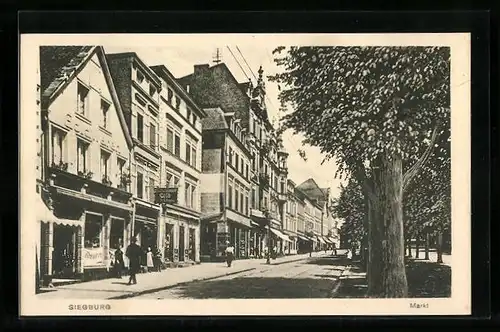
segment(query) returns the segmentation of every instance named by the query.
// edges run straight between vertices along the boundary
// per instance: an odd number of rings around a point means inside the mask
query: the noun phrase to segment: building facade
[[[160,125],[160,95],[162,87],[160,79],[135,53],[107,54],[110,70],[128,128],[133,141],[133,150],[130,162],[131,177],[130,179],[132,191],[134,198],[134,212],[133,235],[137,239],[137,243],[145,251],[149,248],[154,249],[160,247],[159,238],[159,219],[161,211],[160,205],[155,203],[155,188],[160,184],[161,159],[158,129]]]
[[[128,179],[132,142],[111,76],[103,48],[98,46],[49,46],[40,48],[41,103],[42,131],[39,156],[42,164],[40,194],[37,198],[37,211],[40,228],[40,277],[48,284],[55,278],[91,278],[107,274],[111,264],[114,248],[127,245],[133,226],[133,207]]]
[[[160,134],[161,170],[161,178],[157,201],[162,207],[162,215],[160,219],[160,241],[161,251],[165,260],[174,264],[183,263],[200,263],[200,236],[201,196],[202,188],[201,176],[202,154],[202,122],[206,114],[193,100],[164,65],[150,67],[162,81],[162,90],[160,96],[160,123],[159,130]]]
[[[250,234],[251,226],[249,214],[250,208],[250,194],[251,190],[250,177],[250,160],[251,156],[246,142],[246,135],[240,125],[240,121],[234,118],[234,113],[228,113],[219,108],[206,108],[207,116],[203,122],[203,180],[202,207],[203,216],[202,229],[202,253],[205,260],[221,260],[224,256],[224,251],[228,242],[235,247],[235,258],[248,258],[250,254]]]

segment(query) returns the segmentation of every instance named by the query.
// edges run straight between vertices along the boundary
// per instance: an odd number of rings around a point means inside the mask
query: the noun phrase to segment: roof
[[[310,178],[297,186],[297,190],[298,189],[304,193],[308,198],[315,200],[323,201],[327,199],[327,195],[324,190],[328,190],[328,188],[320,188],[314,179]]]
[[[53,99],[53,98],[60,87],[66,82],[70,81],[80,67],[93,53],[95,46],[40,46],[40,82],[42,94],[42,99]]]
[[[152,82],[154,82],[159,90],[161,90],[161,82],[159,78],[153,70],[145,64],[145,62],[134,52],[125,52],[121,53],[113,53],[105,55],[111,60],[123,58],[127,58],[134,59],[138,65],[142,68],[144,72]]]
[[[225,113],[219,108],[209,108],[204,110],[206,114],[206,117],[202,119],[202,129],[203,131],[208,130],[214,130],[227,129],[229,128],[226,121],[225,117]]]
[[[40,49],[40,79],[43,107],[47,108],[78,74],[84,67],[93,55],[96,54],[101,62],[101,67],[111,95],[115,109],[116,109],[120,124],[129,148],[133,146],[132,139],[126,123],[118,96],[113,82],[102,46],[41,46]]]

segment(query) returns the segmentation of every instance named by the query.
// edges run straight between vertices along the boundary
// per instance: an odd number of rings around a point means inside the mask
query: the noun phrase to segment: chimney
[[[194,65],[194,71],[195,75],[197,73],[203,72],[209,69],[209,64],[202,64],[198,65]]]

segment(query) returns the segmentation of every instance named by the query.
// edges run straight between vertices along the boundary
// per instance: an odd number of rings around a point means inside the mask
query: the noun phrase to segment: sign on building
[[[177,204],[178,202],[178,188],[155,188],[155,203],[158,204]]]

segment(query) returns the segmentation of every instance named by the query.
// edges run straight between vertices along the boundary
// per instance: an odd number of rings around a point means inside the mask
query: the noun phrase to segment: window
[[[264,208],[267,209],[268,207],[268,198],[266,197],[264,197]]]
[[[175,96],[175,107],[178,111],[180,109],[181,99],[177,96]]]
[[[253,209],[256,209],[256,201],[257,203],[256,191],[253,187],[252,190],[251,204]]]
[[[143,117],[141,114],[137,114],[137,138],[142,144],[144,141],[144,128]]]
[[[195,206],[195,190],[196,188],[194,184],[187,182],[185,184],[185,205],[190,208],[194,208]]]
[[[141,199],[143,198],[143,174],[139,172],[137,172],[137,197]]]
[[[249,176],[249,168],[248,164],[245,164],[245,177],[248,178]]]
[[[140,84],[141,83],[144,81],[144,76],[141,72],[137,71],[136,74],[137,72],[137,80]]]
[[[102,127],[107,129],[108,127],[108,116],[110,104],[107,102],[101,99],[101,114],[102,118],[101,123]]]
[[[178,157],[180,157],[180,139],[181,135],[180,131],[181,130],[176,127],[173,126],[173,124],[169,123],[167,125],[167,150],[172,153]]]
[[[186,111],[186,117],[188,121],[189,123],[191,119],[191,113],[192,113],[190,108],[187,108]]]
[[[87,158],[89,144],[81,139],[77,139],[77,173],[80,175],[84,175],[87,173],[88,163],[88,156]]]
[[[239,189],[240,191],[239,185],[235,183],[235,204],[234,209],[237,210],[239,209]]]
[[[150,96],[155,97],[157,92],[156,88],[152,85],[150,84],[149,88],[149,92]]]
[[[154,178],[150,177],[149,180],[149,201],[154,202],[155,200],[155,182]]]
[[[233,152],[231,147],[229,147],[228,160],[228,161],[232,166],[233,162],[232,158],[233,156]]]
[[[61,165],[65,160],[65,151],[66,137],[66,133],[60,130],[53,128],[52,129],[51,149],[52,151],[52,160],[53,164],[57,165]]]
[[[235,156],[235,168],[238,172],[239,170],[239,156],[237,153]]]
[[[244,193],[243,188],[241,188],[240,195],[240,204],[239,211],[242,213],[244,213],[245,209],[244,211]]]
[[[193,126],[195,126],[197,121],[197,117],[194,113],[192,116],[192,122]]]
[[[84,226],[85,232],[84,236],[85,242],[85,248],[99,248],[102,246],[103,226],[103,217],[91,214],[86,214],[85,219],[85,228]]]
[[[125,160],[121,158],[117,158],[117,166],[119,178],[119,184],[117,185],[124,187],[126,186],[126,183],[124,183],[124,180],[126,160]]]
[[[170,104],[172,104],[173,95],[173,91],[169,88],[167,90],[167,99]]]
[[[167,171],[166,174],[166,186],[169,188],[173,188],[178,187],[180,179],[180,177],[172,173]]]
[[[249,215],[249,196],[248,198],[249,193],[247,189],[245,197],[245,214],[248,215]]]
[[[88,108],[88,99],[89,89],[82,84],[78,82],[77,91],[78,96],[77,101],[77,112],[82,115],[86,116]]]
[[[109,174],[110,176],[109,167],[110,153],[107,152],[103,150],[101,150],[101,171],[102,181],[103,183],[107,181],[109,181]]]
[[[156,126],[152,123],[150,123],[150,147],[155,148],[156,148],[157,144],[156,143],[156,135],[157,137],[156,130]]]
[[[186,138],[186,159],[185,161],[190,165],[196,168],[197,164],[197,142],[191,138],[187,137]]]

